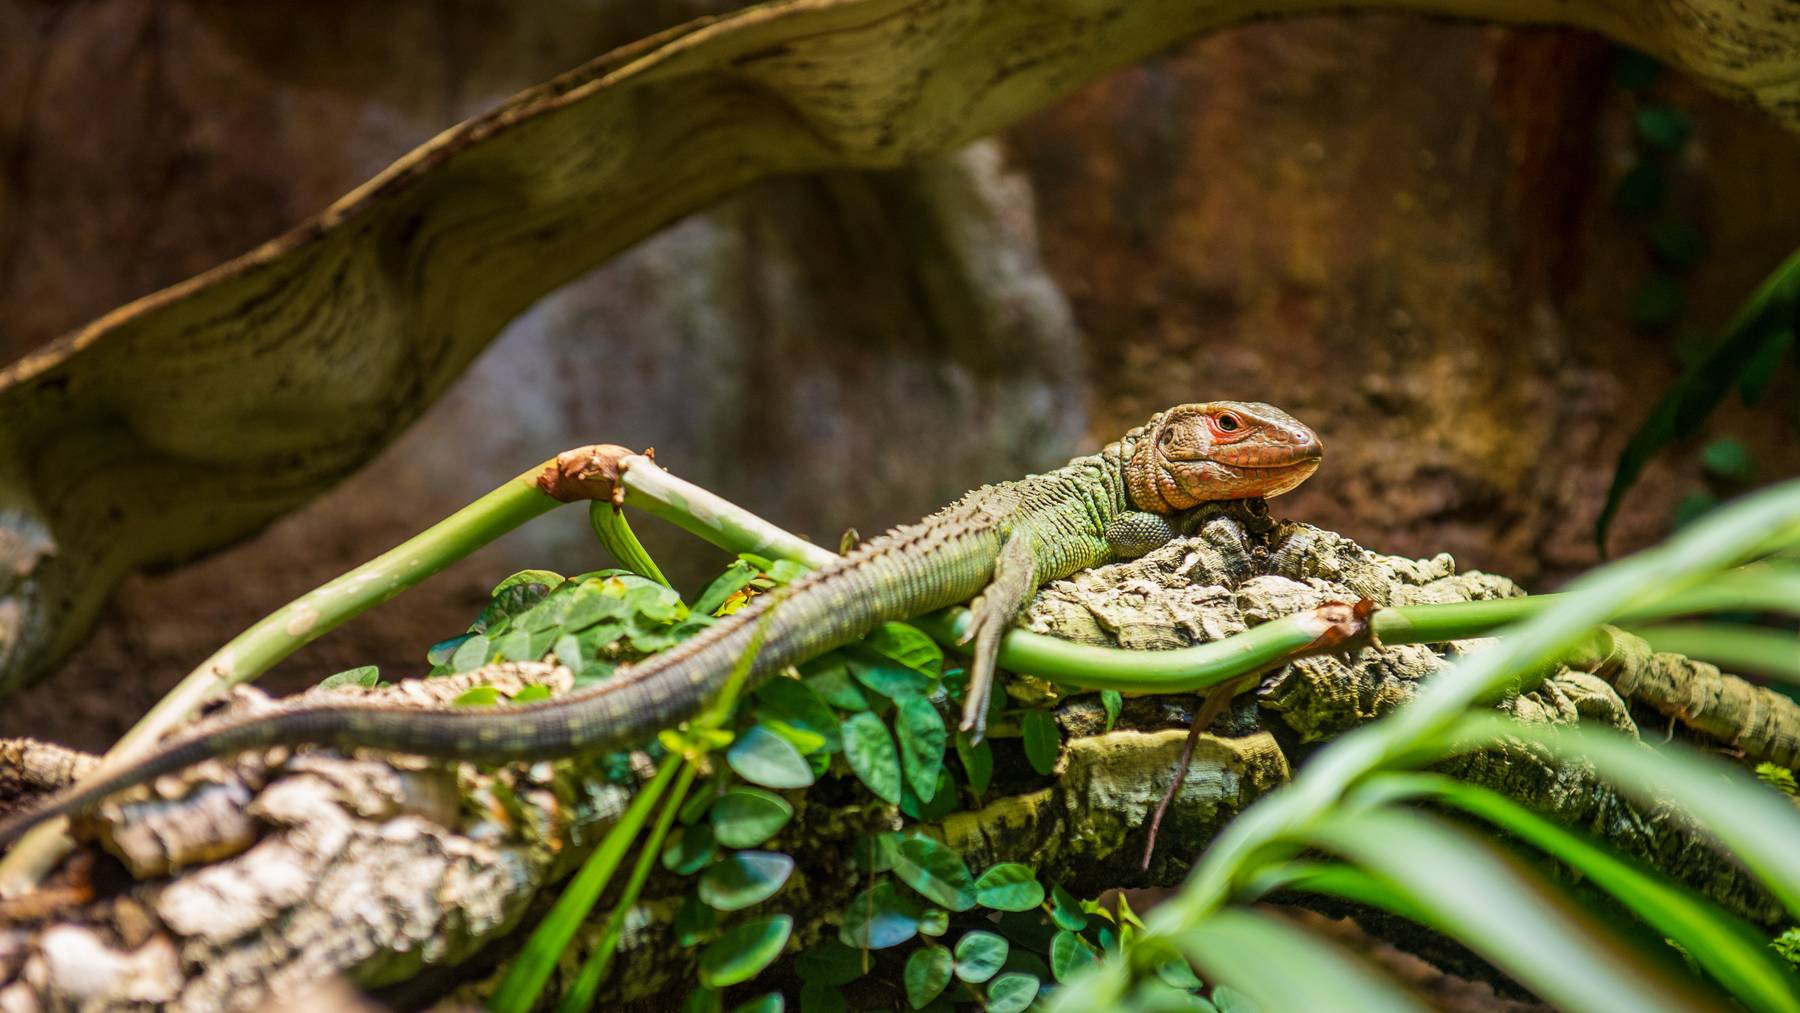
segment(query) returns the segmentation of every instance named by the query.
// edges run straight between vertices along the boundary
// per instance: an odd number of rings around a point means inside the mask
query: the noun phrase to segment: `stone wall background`
[[[1111,76],[997,138],[906,171],[791,178],[756,185],[673,226],[521,315],[444,399],[367,470],[251,541],[172,572],[128,579],[93,638],[57,675],[0,710],[0,730],[101,747],[219,642],[282,602],[393,544],[551,452],[588,441],[651,445],[682,474],[823,542],[914,518],[973,485],[1057,464],[1175,401],[1221,397],[1276,401],[1316,426],[1330,450],[1321,473],[1277,508],[1388,552],[1454,555],[1543,591],[1596,562],[1590,531],[1620,446],[1677,370],[1676,343],[1718,326],[1800,237],[1800,139],[1669,74],[1652,93],[1690,115],[1694,133],[1668,180],[1669,209],[1698,226],[1705,243],[1672,334],[1648,336],[1631,327],[1631,302],[1652,269],[1640,223],[1615,210],[1612,184],[1631,159],[1633,102],[1611,78],[1612,47],[1581,33],[1363,15],[1259,23],[1198,40]],[[197,273],[297,223],[442,128],[610,47],[731,3],[625,0],[514,5],[488,0],[232,5],[189,0],[0,1],[0,354],[10,359],[126,300]],[[528,565],[573,572],[607,564],[576,509],[545,519],[290,659],[272,678],[290,687],[366,662],[395,677],[420,671],[426,645],[460,631],[500,576]],[[1666,534],[1678,499],[1705,486],[1691,447],[1659,459],[1621,513],[1612,547],[1623,552]],[[1696,438],[1731,435],[1751,446],[1764,480],[1800,471],[1789,409],[1727,407]],[[645,522],[645,540],[686,587],[719,567],[719,554]],[[1793,404],[1791,370],[1768,400]]]

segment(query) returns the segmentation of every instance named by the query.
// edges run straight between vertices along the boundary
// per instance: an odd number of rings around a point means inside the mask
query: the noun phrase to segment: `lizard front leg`
[[[1182,533],[1177,527],[1175,519],[1166,515],[1142,511],[1127,511],[1110,520],[1105,527],[1104,536],[1112,553],[1119,559],[1136,559],[1166,544]]]
[[[968,733],[972,744],[980,742],[984,735],[986,718],[995,676],[997,654],[1001,637],[1017,618],[1037,586],[1036,562],[1028,535],[1015,531],[1008,538],[998,555],[990,584],[970,605],[974,621],[963,642],[972,642],[970,671],[960,728]]]

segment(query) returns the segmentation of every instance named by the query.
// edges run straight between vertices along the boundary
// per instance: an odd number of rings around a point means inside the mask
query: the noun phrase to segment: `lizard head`
[[[1276,407],[1261,403],[1217,401],[1181,405],[1158,414],[1137,432],[1126,466],[1127,488],[1136,508],[1159,513],[1176,513],[1207,501],[1276,496],[1297,487],[1319,467],[1323,452],[1319,437],[1308,427]]]

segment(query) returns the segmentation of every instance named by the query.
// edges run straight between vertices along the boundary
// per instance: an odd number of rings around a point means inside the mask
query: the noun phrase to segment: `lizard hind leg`
[[[1018,617],[1037,585],[1036,566],[1029,541],[1023,533],[1016,533],[1008,538],[997,558],[993,577],[988,587],[970,605],[974,621],[964,640],[971,645],[971,661],[960,729],[969,735],[970,744],[979,743],[984,736],[987,715],[993,691],[1000,640]]]

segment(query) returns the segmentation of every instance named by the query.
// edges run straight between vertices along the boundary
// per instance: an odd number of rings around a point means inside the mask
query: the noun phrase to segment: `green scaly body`
[[[999,637],[1037,586],[1124,553],[1137,555],[1170,536],[1169,522],[1135,507],[1129,461],[1161,414],[1096,455],[1081,457],[1049,473],[979,489],[918,523],[894,529],[834,563],[792,582],[787,593],[769,596],[661,654],[627,668],[608,681],[547,701],[498,709],[430,709],[361,703],[319,704],[212,725],[167,744],[155,754],[0,823],[0,843],[10,841],[41,820],[85,808],[107,795],[212,757],[280,745],[318,744],[490,762],[562,757],[628,747],[693,716],[717,692],[760,634],[761,642],[750,663],[748,685],[837,647],[855,642],[886,621],[905,619],[974,599],[978,628],[973,688],[991,666]],[[1221,486],[1214,500],[1256,494],[1264,490]],[[984,686],[972,693],[971,714],[985,713]]]

